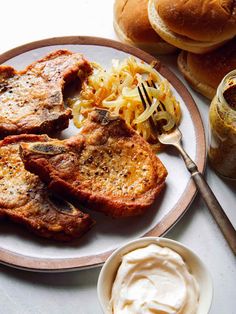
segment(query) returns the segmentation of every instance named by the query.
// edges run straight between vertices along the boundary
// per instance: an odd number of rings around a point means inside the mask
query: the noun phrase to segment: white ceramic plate
[[[195,195],[196,189],[180,157],[173,150],[169,150],[158,155],[168,170],[168,176],[165,190],[160,196],[152,208],[144,215],[139,217],[116,220],[94,212],[89,212],[96,221],[96,226],[80,239],[69,244],[63,244],[38,238],[19,226],[9,222],[0,222],[0,262],[12,266],[35,271],[58,271],[73,270],[86,267],[95,267],[104,262],[114,249],[128,241],[144,236],[160,236],[167,232],[178,220],[184,214]],[[91,37],[61,37],[30,43],[6,52],[0,56],[0,63],[10,64],[19,70],[50,52],[61,48],[83,53],[87,59],[98,62],[105,67],[110,67],[112,58],[123,59],[132,54],[136,57],[148,63],[157,59],[138,49],[110,40]],[[186,150],[198,165],[200,171],[203,171],[205,164],[205,140],[203,127],[199,112],[191,96],[183,85],[171,71],[158,61],[156,67],[162,75],[172,83],[174,93],[180,102],[183,115],[180,129],[183,133],[183,143]],[[63,137],[69,137],[79,131],[71,123],[69,128],[62,132]]]

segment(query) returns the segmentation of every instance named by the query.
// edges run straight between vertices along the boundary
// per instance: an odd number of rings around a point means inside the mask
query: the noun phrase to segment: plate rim
[[[39,48],[56,45],[91,45],[109,47],[127,53],[139,58],[147,63],[155,63],[154,68],[158,71],[171,83],[183,100],[187,107],[192,120],[194,123],[194,128],[196,139],[196,154],[195,161],[200,172],[203,173],[206,165],[206,144],[205,133],[202,119],[198,108],[192,96],[182,81],[162,62],[155,57],[140,49],[114,40],[100,37],[86,36],[63,36],[44,39],[32,42],[16,47],[5,52],[0,55],[0,64],[23,53]],[[108,257],[114,250],[110,250],[96,255],[92,255],[69,258],[41,258],[24,255],[6,249],[0,248],[0,263],[16,268],[30,271],[45,272],[61,272],[70,271],[101,266]],[[189,180],[183,192],[174,207],[164,216],[162,220],[141,237],[152,236],[162,236],[170,230],[181,218],[185,213],[196,196],[197,190],[190,177]]]

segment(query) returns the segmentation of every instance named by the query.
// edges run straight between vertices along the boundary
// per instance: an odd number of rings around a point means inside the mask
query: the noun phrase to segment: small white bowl
[[[183,259],[188,266],[190,271],[197,281],[199,286],[200,293],[199,304],[198,309],[196,314],[205,314],[209,313],[210,308],[212,300],[213,292],[213,286],[211,277],[208,271],[203,263],[196,254],[182,244],[173,240],[165,238],[155,237],[146,237],[131,241],[127,243],[123,246],[114,251],[104,264],[99,275],[97,286],[98,299],[103,310],[104,314],[113,314],[109,308],[109,303],[111,294],[111,290],[114,282],[117,271],[121,263],[122,257],[129,252],[139,248],[141,248],[153,243],[163,247],[167,247],[177,252]]]

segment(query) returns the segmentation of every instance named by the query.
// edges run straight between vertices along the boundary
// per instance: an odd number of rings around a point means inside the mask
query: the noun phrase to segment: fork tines
[[[141,91],[141,90],[140,86],[137,86],[139,95],[141,99],[141,101],[145,109],[146,109],[146,102]],[[143,82],[142,85],[143,87]]]
[[[148,94],[148,93],[145,87],[144,82],[142,82],[141,85],[141,87],[139,86],[137,86],[140,98],[141,98],[141,101],[144,107],[145,110],[147,107],[147,103],[150,107],[152,104],[152,100]],[[148,118],[149,121],[153,129],[155,129],[156,125],[155,127],[155,122],[152,116]],[[147,81],[146,84],[149,84]],[[140,88],[142,87],[142,89]],[[143,93],[142,91],[143,89]]]
[[[140,96],[142,103],[145,109],[146,109],[147,105],[145,104],[148,103],[150,107],[152,103],[152,100],[148,94],[147,90],[146,89],[144,84],[145,82],[147,86],[150,87],[150,85],[148,81],[146,81],[141,83],[141,88],[139,85],[138,88],[139,96]],[[142,86],[142,91],[141,89]],[[143,89],[143,93],[142,92]],[[142,94],[144,93],[144,95]]]
[[[147,103],[150,107],[153,101],[153,100],[148,93],[146,88],[145,85],[148,87],[152,87],[156,89],[158,89],[157,88],[154,81],[152,79],[151,81],[151,85],[149,81],[145,81],[141,83],[142,84],[138,86],[138,91],[143,105],[146,110],[147,107]],[[152,116],[148,119],[151,124],[152,128],[158,132],[160,134],[162,133],[163,121],[160,120],[158,123],[155,121],[153,116]],[[157,106],[156,111],[160,112],[163,111],[167,111],[164,104],[159,100],[159,106]]]
[[[142,102],[145,108],[147,107],[146,104],[147,103],[148,103],[150,107],[152,103],[152,100],[149,95],[145,87],[145,83],[148,87],[152,87],[156,89],[158,89],[157,88],[154,81],[152,79],[151,82],[151,86],[149,81],[146,81],[141,83],[142,89],[142,91],[139,85],[138,87],[138,91]],[[163,103],[160,100],[160,103],[162,107],[163,111],[166,111],[166,109]],[[161,111],[161,107],[160,109],[158,105],[157,110],[157,111]],[[142,92],[143,89],[143,94]]]

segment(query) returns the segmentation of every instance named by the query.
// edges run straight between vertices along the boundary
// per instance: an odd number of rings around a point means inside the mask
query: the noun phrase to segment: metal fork
[[[224,236],[235,255],[236,255],[236,232],[233,226],[212,191],[202,175],[199,171],[197,166],[182,147],[181,142],[182,136],[181,132],[176,125],[172,131],[166,132],[163,129],[161,123],[156,130],[158,133],[158,139],[162,144],[174,146],[178,150],[182,157],[188,170],[209,210],[220,228]],[[153,100],[149,96],[147,91],[145,87],[145,84],[150,87],[149,81],[144,84],[143,82],[138,88],[139,94],[144,107],[146,108],[147,104],[151,105]],[[154,83],[152,80],[152,87],[156,88]],[[152,125],[153,128],[153,122],[151,119]],[[162,104],[163,108],[165,109],[164,105]]]

